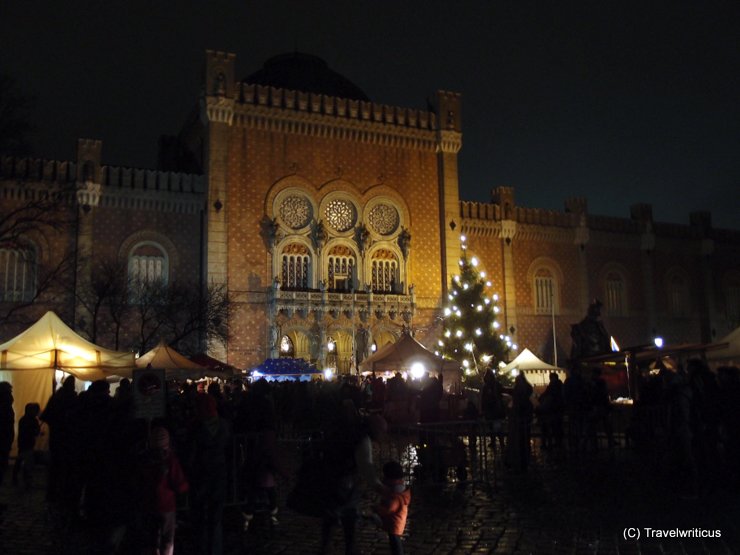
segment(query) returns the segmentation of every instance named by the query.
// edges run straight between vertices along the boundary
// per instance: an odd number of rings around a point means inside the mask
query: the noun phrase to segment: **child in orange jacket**
[[[380,518],[382,529],[387,532],[392,555],[403,555],[402,536],[405,528],[411,496],[411,492],[406,487],[403,481],[404,475],[401,465],[395,461],[389,461],[383,467],[383,480],[384,488],[381,494],[380,504],[374,508],[376,513]]]

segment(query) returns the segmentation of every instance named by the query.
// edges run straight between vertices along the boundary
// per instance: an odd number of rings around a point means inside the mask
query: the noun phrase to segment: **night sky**
[[[38,157],[72,159],[77,136],[103,139],[103,163],[154,168],[158,135],[176,133],[197,101],[205,48],[236,52],[239,78],[258,70],[269,56],[296,50],[320,56],[379,103],[424,108],[436,89],[459,91],[463,98],[463,149],[460,156],[461,199],[488,201],[493,186],[514,185],[518,205],[562,210],[566,197],[587,196],[591,213],[628,217],[631,203],[653,203],[655,220],[687,223],[690,210],[711,210],[715,227],[738,228],[740,153],[740,4],[736,1],[657,2],[595,1],[586,2],[425,0],[421,1],[215,1],[187,2],[4,0],[0,5],[0,70],[14,77],[20,89],[35,98],[33,147]]]

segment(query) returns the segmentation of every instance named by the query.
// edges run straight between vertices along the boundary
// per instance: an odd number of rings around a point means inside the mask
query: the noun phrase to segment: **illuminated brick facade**
[[[76,245],[96,259],[113,259],[125,264],[141,245],[161,250],[170,280],[226,284],[231,301],[229,345],[209,345],[211,354],[243,369],[278,354],[284,335],[291,353],[346,371],[351,365],[353,337],[379,345],[395,340],[404,326],[413,328],[421,341],[431,346],[440,330],[438,317],[446,283],[457,269],[461,234],[502,297],[503,322],[515,342],[547,360],[553,361],[552,302],[560,364],[570,352],[570,325],[582,319],[591,298],[605,301],[605,325],[623,346],[648,342],[656,332],[672,343],[716,340],[740,322],[740,232],[713,229],[706,213],[692,213],[690,226],[653,222],[650,206],[634,205],[629,219],[589,215],[585,199],[567,199],[564,212],[517,207],[512,187],[495,188],[490,203],[460,201],[456,156],[462,144],[461,98],[458,94],[439,91],[431,108],[418,110],[369,102],[358,89],[313,58],[295,55],[286,62],[307,65],[328,79],[303,91],[264,80],[264,71],[240,82],[235,72],[235,55],[209,51],[206,55],[203,91],[196,116],[185,127],[178,140],[190,151],[202,175],[101,166],[101,143],[81,140],[76,162],[3,160],[0,167],[4,202],[22,202],[21,189],[62,181],[81,191],[70,210],[78,220],[74,237],[37,238],[38,260],[48,264],[61,249],[57,244]],[[28,309],[29,315],[50,307],[84,330],[85,309],[61,292]],[[79,264],[77,284],[90,280],[85,264]]]

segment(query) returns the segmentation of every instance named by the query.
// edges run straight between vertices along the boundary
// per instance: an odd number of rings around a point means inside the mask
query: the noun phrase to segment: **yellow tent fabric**
[[[91,381],[104,378],[110,375],[126,375],[134,366],[134,353],[112,351],[93,344],[78,335],[53,312],[49,311],[33,325],[14,338],[0,345],[0,381],[8,381],[13,387],[14,407],[16,423],[23,416],[25,405],[32,402],[40,403],[42,410],[51,395],[55,370],[60,370],[73,375],[83,381]]]
[[[188,359],[178,352],[169,346],[162,340],[158,345],[143,355],[136,359],[135,363],[138,368],[145,368],[150,365],[152,368],[165,370],[165,374],[168,379],[176,378],[181,379],[196,379],[208,376],[214,377],[215,376],[221,377],[226,373],[207,368]]]
[[[0,346],[0,371],[59,370],[69,373],[84,381],[91,381],[130,371],[134,366],[134,353],[109,350],[94,344],[81,337],[69,327],[53,312],[49,311],[33,325],[14,338]]]

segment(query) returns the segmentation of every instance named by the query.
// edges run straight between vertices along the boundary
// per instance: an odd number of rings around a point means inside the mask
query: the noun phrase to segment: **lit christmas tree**
[[[463,369],[464,381],[478,381],[489,367],[496,371],[500,362],[505,361],[509,349],[517,349],[497,319],[500,310],[498,305],[499,295],[491,292],[492,283],[486,280],[485,272],[477,271],[478,261],[475,257],[468,259],[466,252],[465,236],[461,237],[463,253],[459,263],[460,274],[453,277],[446,304],[443,310],[443,333],[438,342],[437,353],[441,356],[459,361]],[[511,376],[502,376],[497,373],[497,377],[506,384]]]

